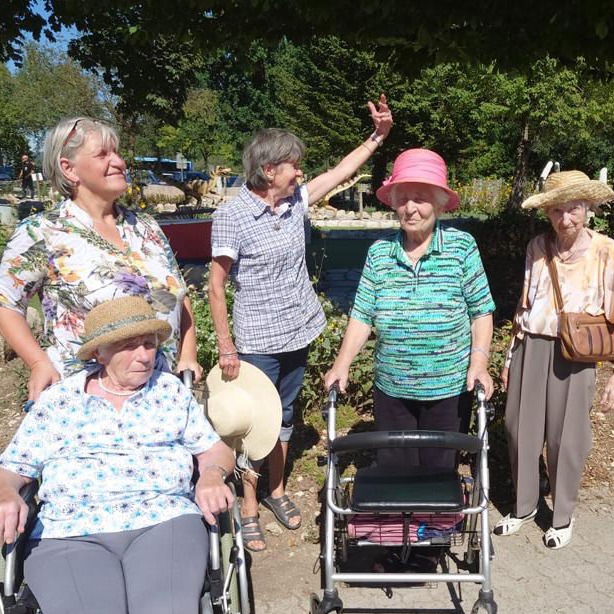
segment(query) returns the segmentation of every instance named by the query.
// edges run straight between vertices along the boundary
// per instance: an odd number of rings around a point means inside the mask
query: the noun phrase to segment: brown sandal
[[[302,519],[295,525],[290,524],[290,519],[296,517],[301,517],[300,511],[294,503],[289,499],[288,495],[285,494],[278,498],[274,498],[271,496],[265,498],[260,502],[271,511],[279,522],[285,527],[290,530],[295,530],[301,527]]]
[[[241,525],[244,547],[253,552],[260,552],[265,550],[267,546],[266,545],[265,538],[259,522],[259,516],[241,517]],[[251,544],[255,542],[260,542],[264,543],[264,547],[255,547]]]

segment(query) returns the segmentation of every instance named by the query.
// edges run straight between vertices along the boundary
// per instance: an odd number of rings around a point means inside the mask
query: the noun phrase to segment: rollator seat
[[[411,466],[400,469],[387,466],[372,466],[359,469],[355,475],[350,504],[351,510],[359,512],[384,512],[388,513],[399,512],[451,513],[461,511],[465,505],[463,490],[460,476],[456,470],[444,468]]]

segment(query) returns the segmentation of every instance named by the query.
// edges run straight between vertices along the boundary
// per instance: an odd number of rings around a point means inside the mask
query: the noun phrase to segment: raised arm
[[[0,333],[30,370],[30,377],[28,383],[28,399],[37,400],[41,392],[47,387],[60,379],[60,375],[47,355],[42,349],[36,340],[24,316],[19,312],[8,308],[0,307]]]
[[[392,126],[392,115],[386,101],[386,97],[382,94],[379,99],[377,108],[370,100],[368,104],[375,130],[373,134],[345,157],[332,169],[316,177],[307,183],[309,205],[319,200],[331,190],[354,174],[373,154],[379,145],[387,136]]]
[[[327,390],[337,381],[341,392],[345,392],[349,377],[349,371],[351,363],[369,338],[371,331],[371,326],[351,317],[338,355],[332,367],[325,375],[324,383]]]

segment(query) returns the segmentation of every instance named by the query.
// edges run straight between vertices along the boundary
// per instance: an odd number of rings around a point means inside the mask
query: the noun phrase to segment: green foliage
[[[325,394],[324,389],[324,375],[331,368],[339,350],[348,322],[348,317],[329,300],[323,294],[319,298],[327,319],[326,329],[310,346],[307,368],[298,403],[303,412],[320,411]],[[350,373],[350,378],[346,392],[343,396],[343,403],[354,408],[359,411],[366,411],[372,405],[371,392],[373,384],[373,361],[375,341],[370,339],[354,361]]]

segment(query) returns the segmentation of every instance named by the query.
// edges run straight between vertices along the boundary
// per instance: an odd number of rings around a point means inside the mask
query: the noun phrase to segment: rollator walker
[[[380,587],[391,596],[391,588],[426,583],[476,583],[480,585],[479,594],[471,612],[497,613],[491,582],[491,560],[494,555],[488,521],[489,487],[487,413],[491,411],[487,404],[484,387],[476,381],[475,392],[477,403],[477,434],[473,435],[454,432],[428,431],[381,431],[349,434],[338,438],[336,432],[336,413],[337,389],[331,389],[323,414],[327,422],[328,438],[327,473],[325,490],[324,539],[320,557],[323,597],[312,593],[310,602],[311,614],[341,613],[344,605],[334,584],[341,582],[351,585]],[[349,452],[403,447],[456,449],[471,454],[471,475],[462,476],[456,469],[405,467],[396,471],[375,466],[359,468],[353,477],[340,477],[340,456]],[[434,547],[439,553],[442,573],[390,573],[345,571],[346,564],[358,548],[363,546],[398,547],[406,561],[412,548]],[[456,564],[457,572],[450,572],[448,561]]]

